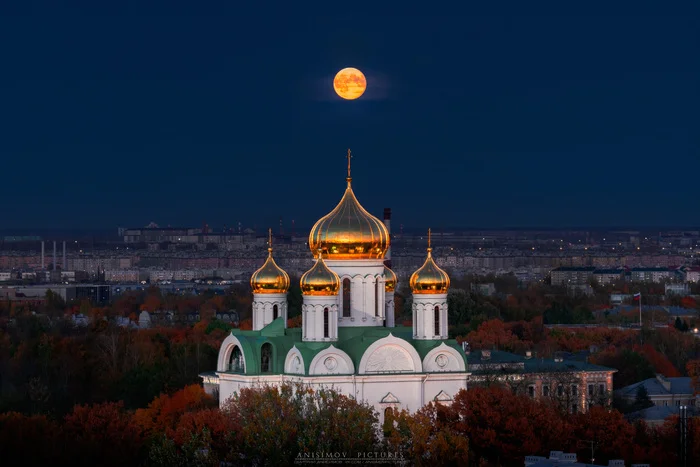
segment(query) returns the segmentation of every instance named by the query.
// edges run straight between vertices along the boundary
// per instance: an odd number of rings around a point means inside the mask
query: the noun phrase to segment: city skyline
[[[232,9],[187,7],[173,12],[144,6],[141,16],[107,15],[108,7],[95,5],[87,9],[49,8],[55,16],[38,16],[19,9],[1,19],[4,42],[17,44],[1,52],[7,70],[0,78],[0,123],[6,131],[2,151],[6,173],[36,172],[28,176],[5,176],[0,193],[8,201],[3,227],[107,228],[148,225],[228,225],[240,221],[261,227],[278,225],[279,217],[309,227],[318,214],[332,208],[343,188],[345,150],[353,149],[354,184],[359,200],[376,216],[387,206],[410,228],[453,226],[465,228],[550,228],[700,225],[693,186],[678,176],[700,170],[697,136],[700,74],[691,16],[679,9],[613,6],[600,13],[581,17],[572,5],[550,10],[512,8],[505,14],[484,8],[449,17],[404,18],[351,17],[329,9],[325,21],[309,21],[309,27],[300,27],[301,13],[282,20],[258,15],[243,24]],[[345,101],[334,94],[331,79],[344,66],[355,66],[366,74],[368,87],[361,99]],[[657,175],[670,160],[668,177]]]

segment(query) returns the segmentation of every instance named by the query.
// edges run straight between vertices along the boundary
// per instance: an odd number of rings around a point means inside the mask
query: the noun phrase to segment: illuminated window
[[[343,291],[343,317],[351,317],[351,282],[349,278],[345,278],[342,285]]]
[[[272,347],[270,343],[264,343],[261,348],[261,372],[265,373],[266,372],[270,372],[271,370],[272,351]]]
[[[323,318],[324,334],[324,338],[328,338],[329,336],[329,312],[328,308],[325,308],[324,311]]]
[[[278,305],[276,304],[274,305],[273,306],[273,320],[276,320],[278,317]]]
[[[440,311],[438,306],[435,306],[434,311],[434,335],[439,337],[440,333]]]

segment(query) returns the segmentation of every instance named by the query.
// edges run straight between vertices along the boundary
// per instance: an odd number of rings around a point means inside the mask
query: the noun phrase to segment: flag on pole
[[[635,293],[633,297],[635,299],[633,300],[637,300],[641,298],[641,293]]]

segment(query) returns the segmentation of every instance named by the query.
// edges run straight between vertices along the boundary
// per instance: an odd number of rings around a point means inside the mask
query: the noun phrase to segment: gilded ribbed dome
[[[397,282],[397,277],[395,273],[389,268],[385,264],[384,268],[385,288],[385,292],[394,292],[396,287]]]
[[[437,266],[432,257],[432,249],[430,245],[430,231],[429,229],[428,238],[427,258],[424,263],[418,270],[414,272],[410,278],[409,284],[413,294],[442,294],[447,293],[450,285],[450,280],[448,274],[443,270]]]
[[[287,273],[277,265],[272,256],[271,235],[271,231],[268,250],[268,256],[263,266],[253,273],[250,280],[251,287],[254,293],[258,294],[273,293],[287,293],[290,285],[290,279]]]
[[[348,151],[348,166],[347,187],[343,196],[338,205],[328,214],[316,222],[309,235],[309,247],[314,253],[320,249],[327,259],[380,259],[384,257],[390,242],[388,229],[380,220],[369,213],[362,207],[355,196],[351,186],[350,167],[350,151]]]
[[[300,286],[303,295],[330,295],[328,296],[337,295],[340,287],[340,280],[338,275],[327,267],[322,257],[322,252],[317,252],[317,259],[315,264],[310,270],[303,274],[300,280]]]

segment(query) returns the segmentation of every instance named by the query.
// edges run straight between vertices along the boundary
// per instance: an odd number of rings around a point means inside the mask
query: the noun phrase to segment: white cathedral
[[[234,329],[221,345],[215,376],[202,375],[206,385],[218,384],[220,405],[241,388],[297,382],[316,387],[331,387],[345,394],[373,405],[382,419],[387,408],[403,408],[414,411],[431,402],[449,403],[460,389],[466,389],[468,374],[466,356],[456,341],[448,339],[447,293],[450,283],[447,273],[438,267],[432,257],[429,239],[425,262],[410,278],[413,300],[412,328],[395,325],[394,294],[398,276],[383,261],[391,243],[389,232],[385,225],[361,206],[352,190],[350,172],[350,151],[348,151],[347,187],[341,200],[331,212],[316,222],[309,235],[309,246],[316,262],[300,279],[303,300],[301,328],[287,328],[287,294],[290,284],[289,275],[273,260],[271,243],[266,263],[250,277],[253,294],[252,318],[253,330]]]

